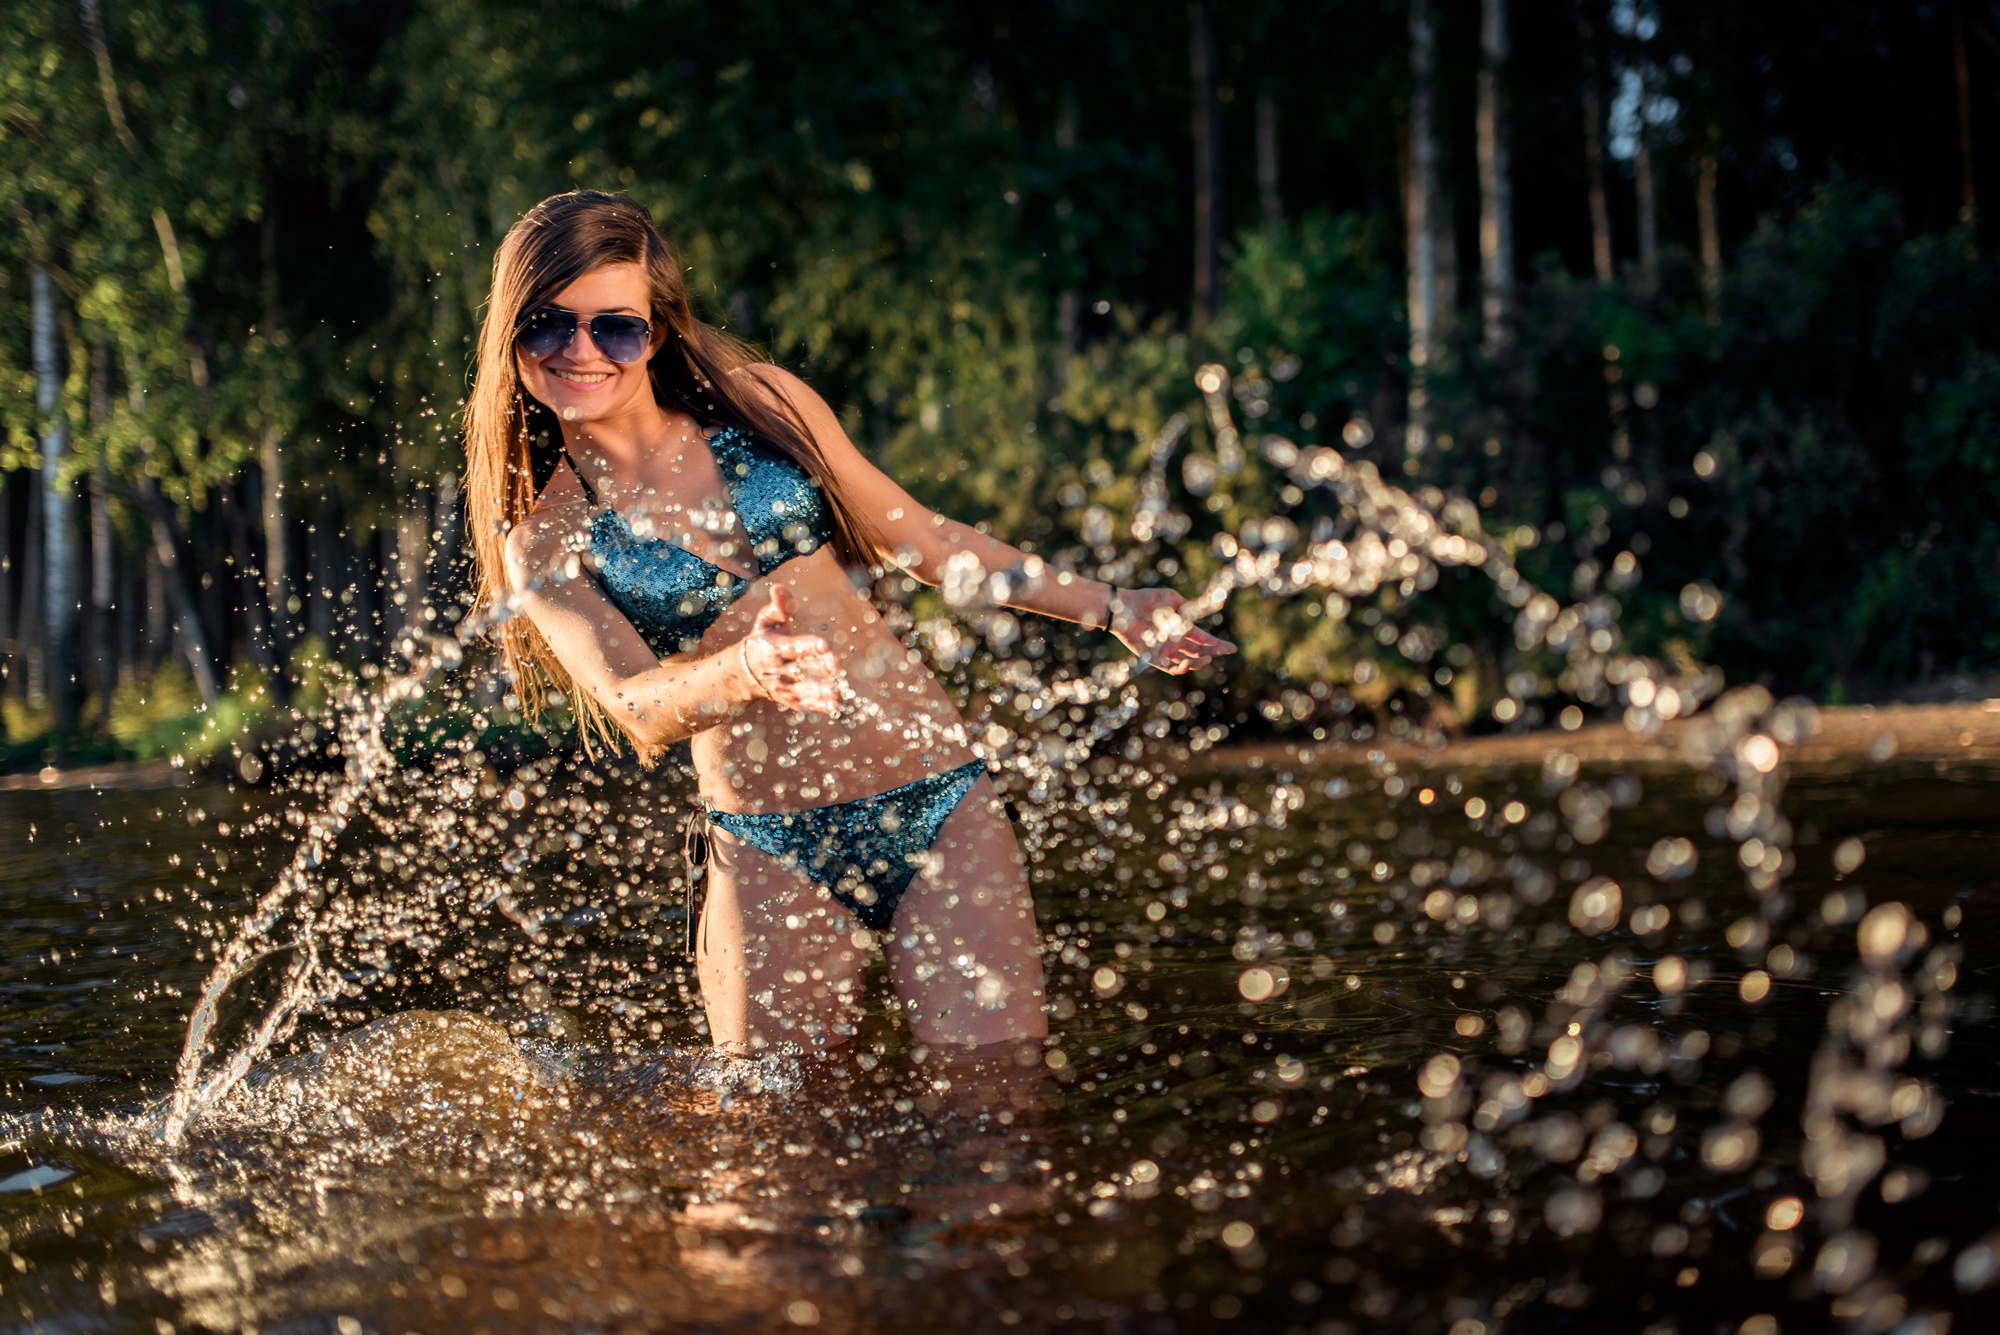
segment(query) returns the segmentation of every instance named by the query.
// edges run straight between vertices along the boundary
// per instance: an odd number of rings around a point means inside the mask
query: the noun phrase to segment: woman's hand
[[[1152,654],[1151,662],[1167,674],[1179,675],[1207,666],[1215,657],[1236,652],[1237,645],[1196,628],[1181,612],[1185,602],[1176,591],[1161,588],[1134,590],[1113,588],[1110,603],[1112,633],[1137,655]]]
[[[799,636],[781,633],[789,621],[784,588],[773,586],[769,603],[759,612],[738,651],[752,690],[757,697],[769,699],[783,709],[831,715],[837,711],[844,674],[824,638],[812,635]]]

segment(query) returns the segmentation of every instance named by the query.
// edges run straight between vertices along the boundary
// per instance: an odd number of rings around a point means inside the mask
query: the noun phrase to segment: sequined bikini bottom
[[[890,927],[898,904],[920,868],[920,855],[931,848],[941,828],[985,770],[983,761],[977,761],[871,796],[837,804],[793,811],[750,814],[709,812],[708,821],[751,846],[798,869],[824,888],[866,927],[880,932]]]

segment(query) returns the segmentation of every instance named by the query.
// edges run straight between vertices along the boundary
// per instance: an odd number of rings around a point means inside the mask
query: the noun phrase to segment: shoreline
[[[1175,760],[1206,772],[1251,772],[1292,767],[1326,770],[1365,768],[1380,759],[1425,770],[1452,768],[1498,771],[1539,765],[1550,752],[1567,751],[1585,765],[1653,769],[1686,769],[1692,764],[1675,742],[1690,721],[1678,721],[1663,726],[1655,737],[1640,737],[1614,722],[1590,724],[1569,733],[1556,728],[1449,740],[1433,748],[1403,739],[1371,738],[1362,742],[1304,742],[1277,740],[1214,747],[1195,754],[1183,745],[1172,749]],[[2000,761],[2000,697],[1983,701],[1819,707],[1817,731],[1809,741],[1785,754],[1787,763],[1811,768],[1850,763]]]
[[[1677,720],[1652,738],[1637,737],[1616,723],[1594,723],[1569,733],[1556,728],[1449,740],[1434,748],[1399,739],[1334,742],[1268,740],[1192,750],[1183,743],[1152,750],[1152,755],[1197,772],[1256,772],[1297,767],[1316,770],[1366,768],[1378,759],[1421,769],[1459,768],[1493,771],[1540,765],[1547,754],[1565,750],[1585,765],[1656,769],[1687,768],[1690,763],[1673,741],[1687,723]],[[1859,761],[1936,763],[2000,761],[2000,697],[1984,701],[1828,707],[1818,710],[1819,728],[1811,740],[1786,755],[1789,764],[1816,767]],[[0,775],[0,794],[23,792],[133,791],[185,788],[203,780],[195,772],[162,759]]]

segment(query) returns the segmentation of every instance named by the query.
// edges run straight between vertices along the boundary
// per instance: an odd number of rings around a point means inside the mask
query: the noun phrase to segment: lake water
[[[1139,784],[1108,837],[1082,823],[1043,835],[1035,885],[1056,1007],[1053,1042],[972,1065],[958,1055],[911,1050],[877,968],[865,1032],[837,1059],[719,1063],[704,1054],[678,972],[676,905],[616,856],[620,813],[660,811],[670,796],[615,774],[574,787],[611,814],[571,847],[535,848],[596,889],[513,915],[463,905],[425,929],[456,939],[350,941],[351,995],[300,1030],[173,1154],[159,1148],[142,1116],[164,1095],[213,941],[270,878],[291,842],[279,799],[251,790],[0,793],[0,950],[0,1330],[543,1331],[826,1329],[1403,1332],[1967,1332],[2000,1328],[1990,1235],[2000,1194],[2000,1034],[1995,1028],[2000,773],[1867,761],[1793,773],[1784,806],[1798,834],[1787,910],[1767,932],[1727,839],[1703,831],[1722,789],[1688,771],[1593,776],[1618,809],[1601,839],[1575,843],[1539,770],[1405,774],[1394,798],[1368,768],[1208,772]],[[1912,1093],[1879,1135],[1887,1162],[1849,1202],[1823,1203],[1802,1164],[1808,1072],[1854,977],[1857,909],[1896,899],[1924,934],[1900,956],[1915,1047],[1895,1078],[1928,1081],[1943,1119]],[[1569,923],[1575,887],[1600,874],[1624,886],[1618,926],[1590,937]],[[358,821],[341,856],[378,874],[348,892],[391,894],[406,860]],[[1571,1024],[1594,1054],[1571,1081],[1521,1086]],[[1689,836],[1699,859],[1686,880],[1649,878],[1646,857],[1666,836]],[[1671,953],[1693,985],[1665,996],[1652,964]],[[1867,860],[1842,877],[1833,850],[1855,837]],[[1771,976],[1759,1000],[1739,983],[1754,968]]]

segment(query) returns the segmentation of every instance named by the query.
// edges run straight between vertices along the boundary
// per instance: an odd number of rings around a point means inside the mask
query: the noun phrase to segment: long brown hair
[[[694,316],[679,264],[646,210],[621,195],[585,190],[551,196],[529,210],[504,238],[495,257],[492,284],[479,339],[474,381],[465,412],[467,506],[481,602],[491,606],[511,593],[505,559],[506,534],[532,511],[561,444],[560,426],[553,412],[526,393],[519,378],[514,342],[523,320],[584,274],[610,263],[639,263],[649,278],[652,326],[668,335],[649,367],[656,402],[686,411],[704,426],[735,426],[748,431],[796,462],[819,485],[832,518],[836,551],[849,564],[867,564],[882,557],[874,526],[859,515],[830,475],[816,443],[795,410],[779,396],[750,396],[731,384],[730,372],[763,359],[745,343]],[[611,715],[577,686],[530,622],[518,616],[504,621],[499,638],[529,719],[538,717],[552,689],[562,693],[575,713],[587,752],[600,740],[616,749],[618,734]]]

